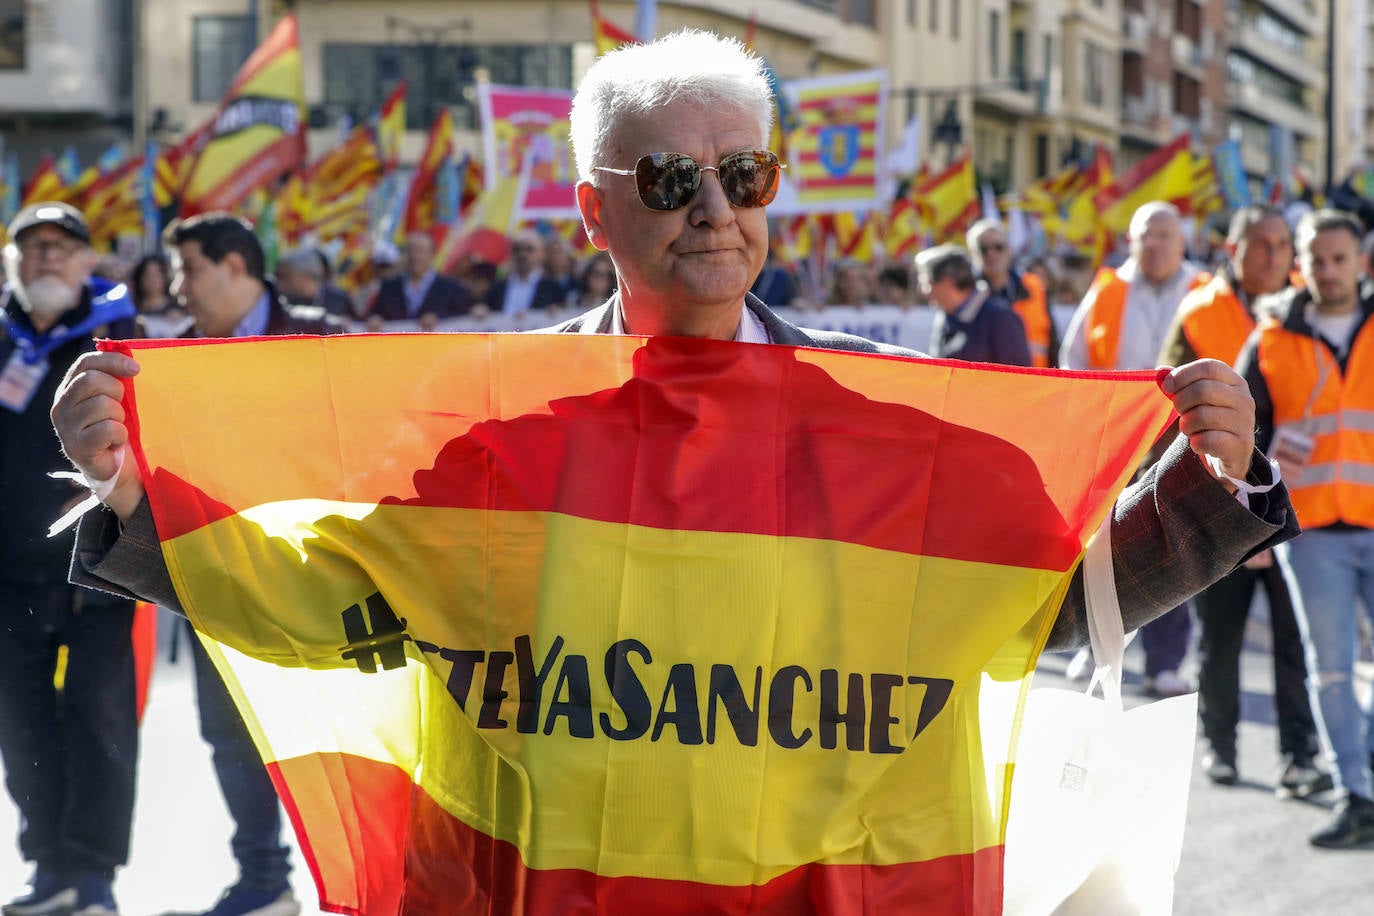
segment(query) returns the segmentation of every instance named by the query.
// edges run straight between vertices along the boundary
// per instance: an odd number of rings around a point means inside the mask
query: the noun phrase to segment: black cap
[[[56,202],[39,202],[23,208],[10,223],[8,230],[10,240],[17,240],[20,234],[32,228],[42,225],[53,225],[88,245],[91,239],[87,222],[81,212],[66,203]]]

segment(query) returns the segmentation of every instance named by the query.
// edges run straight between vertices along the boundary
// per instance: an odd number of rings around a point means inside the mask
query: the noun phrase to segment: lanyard
[[[90,314],[82,321],[70,328],[59,326],[50,332],[38,333],[7,317],[5,321],[6,333],[14,340],[24,362],[29,365],[35,365],[43,361],[50,353],[74,339],[87,336],[97,327],[122,319],[133,317],[135,309],[124,284],[119,284],[109,288],[92,300]]]

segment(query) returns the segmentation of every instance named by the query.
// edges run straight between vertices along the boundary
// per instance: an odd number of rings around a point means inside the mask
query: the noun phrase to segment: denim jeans
[[[1361,707],[1356,694],[1354,677],[1358,646],[1358,602],[1362,599],[1367,608],[1374,608],[1374,529],[1346,530],[1315,529],[1307,531],[1276,551],[1293,591],[1298,618],[1308,653],[1309,691],[1318,710],[1322,732],[1336,763],[1337,786],[1367,799],[1374,795],[1370,771],[1370,754],[1374,749],[1374,713]]]
[[[227,808],[236,826],[230,847],[239,866],[241,883],[268,892],[284,890],[288,886],[289,850],[282,842],[280,808],[275,789],[250,734],[229,692],[200,641],[188,627],[195,667],[198,706],[202,736],[212,748],[212,760]]]

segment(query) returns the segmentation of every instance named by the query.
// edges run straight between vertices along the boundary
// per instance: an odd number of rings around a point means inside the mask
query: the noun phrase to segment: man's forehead
[[[52,224],[41,224],[29,228],[19,234],[16,241],[33,239],[56,240],[71,239],[75,240],[75,236]]]
[[[740,149],[760,148],[766,145],[767,139],[755,117],[745,109],[729,107],[713,109],[683,99],[649,112],[626,115],[610,130],[608,148],[612,153],[634,158],[657,152],[678,152],[696,156],[712,152],[719,154]]]

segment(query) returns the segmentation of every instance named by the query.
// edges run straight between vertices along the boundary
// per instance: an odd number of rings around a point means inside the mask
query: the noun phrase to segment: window
[[[485,70],[493,84],[557,88],[572,88],[572,47],[568,45],[422,45],[327,43],[323,46],[324,104],[329,121],[346,114],[360,123],[378,108],[399,79],[408,82],[407,128],[426,131],[442,108],[451,108],[459,129],[475,129],[479,122],[471,92],[477,70]]]
[[[1029,68],[1027,58],[1027,36],[1024,29],[1017,28],[1012,31],[1010,53],[1010,75],[1012,80],[1017,88],[1024,91],[1029,89]]]
[[[999,11],[993,10],[988,13],[989,32],[988,37],[989,69],[990,75],[995,79],[1000,78],[1000,34],[1001,24]]]
[[[219,102],[229,89],[239,68],[247,59],[256,42],[256,36],[249,36],[250,17],[239,15],[223,16],[196,16],[193,20],[193,43],[192,56],[193,78],[193,101],[201,103]]]
[[[25,70],[26,30],[26,0],[0,0],[0,70]]]
[[[1049,137],[1040,133],[1035,139],[1035,178],[1041,178],[1049,174],[1050,166]]]
[[[846,20],[851,23],[871,26],[875,25],[875,0],[849,0],[847,8],[847,15]]]
[[[960,8],[962,0],[950,0],[950,19],[951,23],[950,28],[951,37],[957,39],[960,31]]]
[[[917,0],[907,0],[906,9],[907,22],[909,26],[914,27],[917,25],[918,13]]]
[[[930,0],[929,5],[929,28],[932,33],[938,32],[939,20],[939,0]]]
[[[1106,94],[1103,76],[1103,53],[1101,47],[1088,41],[1085,45],[1084,80],[1084,101],[1088,104],[1099,108],[1104,106]]]

